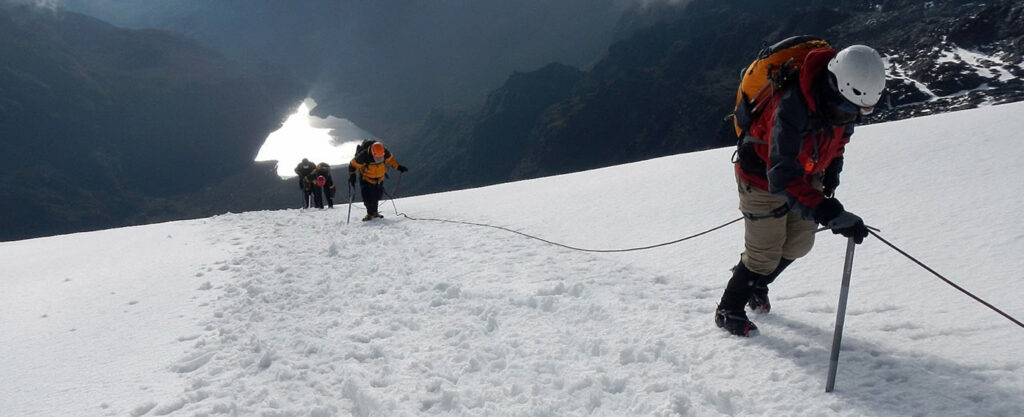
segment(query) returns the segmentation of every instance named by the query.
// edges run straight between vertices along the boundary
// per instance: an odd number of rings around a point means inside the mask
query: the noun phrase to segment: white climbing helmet
[[[865,114],[870,113],[873,107],[878,101],[885,87],[886,76],[885,65],[880,55],[873,48],[863,45],[852,45],[838,52],[836,56],[829,62],[827,68],[834,75],[838,92],[849,101],[855,105],[861,107],[861,112]]]

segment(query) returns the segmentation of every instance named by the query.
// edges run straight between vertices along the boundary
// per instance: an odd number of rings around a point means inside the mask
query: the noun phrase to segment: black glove
[[[356,175],[354,174],[350,174],[348,181],[350,185],[350,186],[354,186],[356,181]]]
[[[402,173],[404,173],[408,171],[408,168],[403,165],[399,165],[397,168],[398,171]]]
[[[862,243],[864,238],[868,235],[868,230],[860,217],[845,210],[840,202],[833,198],[829,198],[822,201],[814,210],[814,220],[821,225],[829,227],[834,234],[840,234],[848,238],[853,238],[856,244]]]
[[[853,238],[856,244],[860,244],[869,233],[867,228],[860,217],[849,212],[844,211],[839,217],[830,222],[829,226],[834,234],[840,234],[845,237],[849,238]]]

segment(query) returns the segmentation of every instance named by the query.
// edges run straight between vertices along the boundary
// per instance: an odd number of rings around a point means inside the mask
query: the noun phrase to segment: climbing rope
[[[1024,328],[1024,323],[1006,313],[984,300],[956,284],[951,281],[923,263],[888,241],[873,231],[869,231],[869,233],[897,252],[904,256],[921,267],[934,275],[944,282],[992,310],[1001,315],[1020,327]]]
[[[556,246],[576,251],[596,253],[614,253],[646,250],[678,243],[698,237],[723,228],[744,219],[741,217],[723,224],[695,234],[672,241],[646,246],[620,249],[595,249],[581,248],[552,241],[522,232],[505,227],[481,223],[433,218],[415,218],[403,213],[398,213],[396,210],[396,214],[411,220],[420,221],[428,221],[468,225],[498,229],[550,244]]]
[[[398,212],[397,208],[394,202],[395,196],[385,190],[385,193],[391,202],[397,216],[401,216],[413,221],[427,221],[467,225],[497,229],[509,232],[556,246],[577,251],[595,253],[616,253],[646,250],[675,244],[701,236],[723,228],[744,219],[740,217],[723,224],[701,232],[672,241],[640,247],[627,248],[621,249],[594,249],[582,248],[556,242],[522,232],[505,227],[481,223],[445,219],[431,218],[416,218],[403,213]],[[400,174],[395,186],[396,192],[401,182],[402,175]]]

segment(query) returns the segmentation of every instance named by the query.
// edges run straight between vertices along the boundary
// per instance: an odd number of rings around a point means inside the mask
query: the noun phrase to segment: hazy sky
[[[321,104],[345,101],[350,109],[374,105],[379,110],[421,119],[430,108],[482,100],[486,92],[499,87],[513,71],[532,71],[554,61],[584,68],[600,58],[608,46],[616,24],[625,7],[640,0],[312,0],[298,1],[266,0],[62,0],[64,6],[128,28],[152,27],[176,31],[199,40],[227,55],[246,62],[282,67],[313,87]]]

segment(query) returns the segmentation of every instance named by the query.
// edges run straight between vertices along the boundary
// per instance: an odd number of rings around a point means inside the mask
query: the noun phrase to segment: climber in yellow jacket
[[[349,184],[354,186],[359,173],[361,195],[368,214],[362,220],[368,221],[374,218],[384,218],[378,211],[378,204],[384,193],[383,182],[386,176],[388,166],[403,173],[409,170],[404,166],[399,164],[389,150],[380,142],[367,143],[370,141],[363,143],[357,150],[355,157],[349,162]]]

